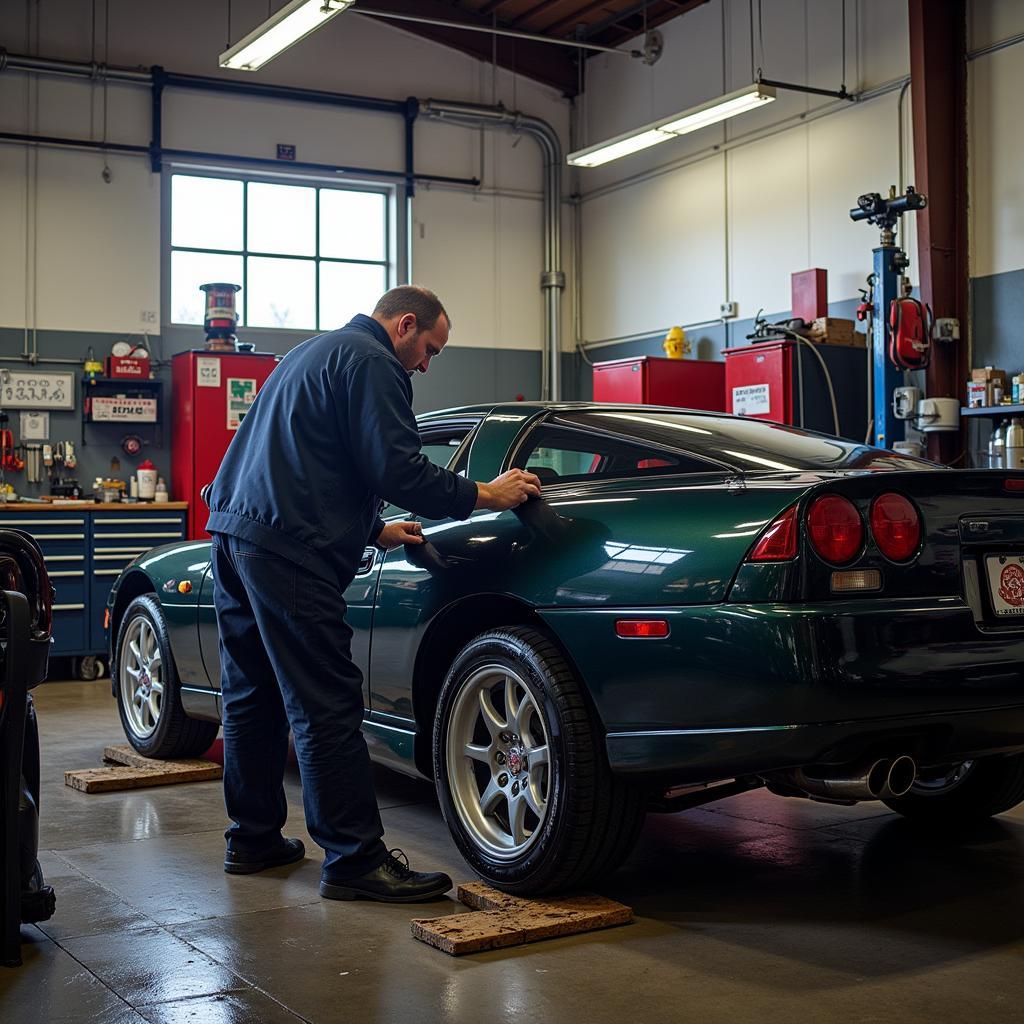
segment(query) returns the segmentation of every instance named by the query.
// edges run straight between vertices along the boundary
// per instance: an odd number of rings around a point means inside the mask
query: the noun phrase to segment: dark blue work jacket
[[[233,535],[268,549],[344,587],[353,577],[366,545],[375,541],[383,525],[378,515],[379,497],[429,518],[468,518],[475,505],[478,490],[473,482],[433,465],[423,454],[412,408],[412,384],[384,328],[369,316],[358,315],[343,328],[307,340],[288,353],[263,386],[232,441],[207,497],[211,511],[207,531]]]

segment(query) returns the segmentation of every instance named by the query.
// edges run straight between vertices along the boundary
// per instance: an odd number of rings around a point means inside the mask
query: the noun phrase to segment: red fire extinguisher
[[[930,307],[916,299],[906,296],[892,301],[889,314],[890,332],[889,354],[892,363],[900,369],[911,370],[922,369],[928,365],[930,358],[930,341],[933,323],[933,317]]]

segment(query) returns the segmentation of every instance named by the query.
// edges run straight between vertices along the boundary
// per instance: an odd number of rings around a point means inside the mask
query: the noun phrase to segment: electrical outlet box
[[[156,324],[157,320],[157,315],[155,310],[140,310],[140,320],[141,324]]]
[[[933,332],[933,338],[942,341],[955,341],[960,339],[960,330],[959,321],[955,318],[938,318],[934,321]]]
[[[731,301],[727,301],[720,304],[720,315],[722,319],[735,318],[738,314],[738,303]]]

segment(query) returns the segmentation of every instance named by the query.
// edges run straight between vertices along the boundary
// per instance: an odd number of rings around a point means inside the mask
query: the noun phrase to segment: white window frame
[[[203,325],[174,321],[171,305],[171,253],[181,251],[242,257],[242,287],[243,307],[247,307],[247,258],[251,256],[290,259],[314,262],[314,305],[317,327],[281,327],[253,326],[246,323],[247,308],[239,308],[239,329],[249,333],[255,332],[273,335],[320,332],[342,326],[338,324],[320,325],[320,263],[331,263],[384,267],[384,290],[393,287],[403,270],[398,265],[398,254],[402,251],[398,237],[402,219],[396,215],[399,189],[387,183],[352,181],[294,173],[254,172],[231,167],[169,164],[163,173],[162,232],[162,328],[185,330]],[[241,250],[218,249],[173,245],[171,234],[172,179],[174,175],[217,178],[243,182],[243,230]],[[316,188],[315,230],[316,234],[315,254],[311,256],[248,250],[246,246],[248,233],[247,212],[249,183],[264,183]],[[320,256],[320,193],[323,189],[366,192],[382,195],[385,199],[384,260],[345,259]]]

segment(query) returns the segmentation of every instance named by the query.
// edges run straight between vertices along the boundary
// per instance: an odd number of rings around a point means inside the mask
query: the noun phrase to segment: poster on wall
[[[21,411],[20,416],[21,441],[44,441],[50,438],[50,416],[49,412],[31,411]]]
[[[237,430],[252,404],[255,398],[257,387],[257,379],[228,378],[226,382],[227,408],[227,430]]]
[[[76,375],[72,372],[25,371],[0,369],[0,407],[10,409],[51,410],[73,410],[75,406],[74,381]]]

